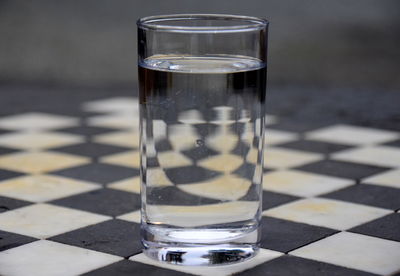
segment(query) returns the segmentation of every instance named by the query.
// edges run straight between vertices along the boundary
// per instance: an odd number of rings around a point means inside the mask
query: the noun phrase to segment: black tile
[[[252,183],[250,187],[248,189],[245,195],[238,199],[238,200],[245,201],[258,201],[260,198],[259,192],[260,186],[257,184]]]
[[[393,240],[400,241],[400,213],[393,213],[378,219],[369,222],[351,229],[347,231],[363,234],[377,237],[387,239]]]
[[[4,134],[8,134],[14,131],[10,130],[2,129],[0,127],[0,135]]]
[[[284,204],[299,199],[299,197],[284,194],[273,192],[267,191],[263,191],[263,195],[262,198],[263,202],[262,205],[262,209],[265,210]]]
[[[171,144],[170,143],[168,139],[163,139],[161,140],[156,142],[154,146],[155,146],[156,152],[160,152],[169,151],[173,149]]]
[[[73,196],[60,199],[51,202],[52,204],[64,206],[87,211],[95,213],[107,215],[112,216],[117,216],[133,211],[140,209],[140,195],[132,193],[111,189],[105,188],[84,193]]]
[[[324,142],[319,141],[305,140],[300,140],[296,141],[283,144],[279,144],[279,147],[289,148],[292,149],[305,151],[310,152],[329,154],[338,151],[351,148],[352,147],[343,145]]]
[[[277,123],[272,125],[268,125],[267,128],[294,132],[298,132],[301,133],[317,129],[326,126],[326,123],[324,122],[307,123],[294,121],[295,120],[288,120],[284,121],[281,121]]]
[[[261,247],[286,253],[297,248],[331,235],[337,232],[336,230],[300,223],[264,216],[261,221],[261,229],[262,233],[261,238]]]
[[[219,153],[211,149],[204,145],[202,145],[180,152],[182,153],[191,159],[196,161],[209,157],[214,156],[218,154]]]
[[[6,250],[23,245],[37,240],[37,239],[13,233],[7,232],[0,230],[0,252]]]
[[[392,141],[384,144],[384,145],[396,147],[400,147],[400,139],[397,140],[393,141]]]
[[[368,205],[389,209],[396,210],[400,208],[400,189],[393,188],[373,185],[363,184],[358,184],[329,193],[321,196],[322,197],[330,198],[335,199]]]
[[[139,176],[139,170],[137,169],[107,164],[97,163],[93,163],[91,164],[83,165],[52,172],[52,174],[79,179],[105,184],[120,180],[134,176]]]
[[[264,173],[269,173],[275,171],[276,171],[276,169],[268,168],[263,168],[263,173],[266,174]]]
[[[195,166],[184,166],[186,167],[181,167],[166,169],[165,172],[167,176],[173,183],[178,184],[188,184],[192,183],[205,181],[218,176],[222,174],[221,173],[214,171]]]
[[[373,274],[361,271],[329,264],[293,256],[285,255],[280,257],[264,263],[255,267],[235,275],[268,276],[315,276],[319,275],[340,276],[372,276],[377,274]]]
[[[358,180],[362,178],[388,170],[388,168],[374,166],[348,162],[329,160],[324,160],[312,163],[299,167],[295,168],[295,169],[321,174],[352,179]]]
[[[19,151],[19,150],[11,148],[5,147],[0,146],[0,155],[3,155],[16,152]]]
[[[103,156],[119,153],[124,151],[131,150],[128,148],[97,143],[85,142],[87,143],[76,144],[68,146],[60,147],[50,149],[53,151],[58,151],[71,154],[79,155],[96,158]]]
[[[180,272],[173,270],[166,269],[137,262],[126,260],[122,260],[122,261],[103,267],[87,273],[81,275],[90,276],[111,276],[109,275],[128,276],[141,275],[150,276],[174,276],[193,275]]]
[[[16,177],[24,175],[23,173],[16,172],[4,169],[0,169],[0,181]]]
[[[116,219],[115,219],[82,228],[56,236],[49,239],[58,242],[70,245],[81,247],[88,249],[125,257],[125,258],[141,252],[142,248],[140,233],[140,225],[138,224]]]
[[[237,155],[240,157],[245,158],[248,154],[250,150],[251,149],[249,145],[241,141],[238,141],[234,149],[232,149],[230,153]],[[252,142],[255,149],[257,149],[258,146],[257,145],[259,139],[255,137]]]
[[[195,124],[194,127],[197,131],[198,134],[202,137],[207,137],[213,134],[215,134],[216,130],[220,127],[217,125],[216,125],[208,123],[204,123],[200,124]]]
[[[232,172],[235,174],[243,178],[253,181],[253,179],[255,171],[255,165],[244,161],[244,162],[239,168]]]
[[[7,197],[1,196],[0,197],[0,213],[15,209],[26,206],[32,204],[31,202],[25,201]]]
[[[146,192],[147,196],[146,197],[147,204],[168,205],[179,205],[188,206],[199,205],[212,204],[219,203],[219,200],[212,199],[198,196],[187,193],[179,189],[174,186],[167,186],[163,187],[147,187]]]
[[[146,165],[146,168],[160,168],[160,165],[158,159],[155,157],[146,157],[145,161]]]
[[[102,127],[86,126],[78,126],[74,127],[71,127],[53,130],[59,132],[64,132],[74,134],[89,136],[97,135],[117,131],[114,129],[106,128]]]

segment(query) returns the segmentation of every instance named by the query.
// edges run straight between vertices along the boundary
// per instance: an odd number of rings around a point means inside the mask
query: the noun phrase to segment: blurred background
[[[136,20],[140,17],[151,15],[177,13],[224,13],[250,15],[264,17],[270,20],[269,46],[268,101],[269,112],[291,120],[304,122],[337,121],[400,130],[400,67],[400,2],[395,0],[339,0],[335,1],[289,0],[234,0],[226,1],[204,0],[154,0],[150,1],[128,0],[42,0],[38,1],[0,0],[0,70],[1,114],[17,113],[34,108],[41,110],[62,112],[65,105],[76,105],[85,100],[113,95],[136,95],[137,70],[136,66]]]

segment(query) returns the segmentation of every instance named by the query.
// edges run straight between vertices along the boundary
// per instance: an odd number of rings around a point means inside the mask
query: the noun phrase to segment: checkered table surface
[[[77,117],[46,113],[26,113],[0,117],[0,275],[189,275],[391,275],[400,275],[400,248],[400,132],[340,124],[336,124],[315,128],[300,125],[282,124],[277,116],[267,115],[266,147],[263,192],[263,208],[261,252],[254,258],[245,262],[227,266],[205,267],[189,267],[161,264],[151,260],[142,254],[139,234],[140,206],[137,98],[115,97],[83,103],[82,110],[87,116]],[[184,152],[185,160],[191,157]]]

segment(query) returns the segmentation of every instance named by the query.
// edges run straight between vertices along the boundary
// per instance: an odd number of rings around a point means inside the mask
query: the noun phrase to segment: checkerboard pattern
[[[278,117],[267,115],[266,146],[263,191],[263,206],[261,251],[257,256],[245,262],[226,266],[204,267],[188,267],[157,263],[142,254],[139,234],[140,212],[139,150],[138,131],[138,99],[117,97],[88,102],[82,105],[83,118],[47,113],[26,113],[0,117],[0,275],[147,275],[394,275],[400,271],[400,132],[349,125],[334,124],[305,131],[299,125],[281,124]],[[190,165],[194,133],[188,133],[188,143],[165,143],[165,147],[178,147],[182,155],[166,150],[158,160],[171,170]],[[172,186],[169,178],[161,169],[153,168],[151,173],[166,190]],[[208,194],[192,186],[191,196],[214,202],[219,196],[218,191]],[[191,111],[180,119],[201,124],[201,120]],[[235,200],[245,194],[248,187],[239,186],[231,196]],[[201,165],[206,169],[221,164],[222,160],[210,160]],[[156,139],[163,142],[163,124],[159,123]],[[237,158],[232,154],[225,154],[226,161],[235,164]],[[234,147],[235,140],[222,142],[223,147]]]

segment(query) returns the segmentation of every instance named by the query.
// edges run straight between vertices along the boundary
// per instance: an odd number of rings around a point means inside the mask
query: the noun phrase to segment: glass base
[[[207,243],[205,240],[194,242],[193,238],[189,241],[184,239],[179,242],[169,239],[165,236],[155,235],[147,231],[142,228],[142,242],[144,246],[144,253],[149,257],[158,261],[181,265],[205,266],[231,264],[243,261],[253,257],[259,252],[259,246],[257,240],[258,229],[249,233],[249,232],[226,239],[220,240],[215,240],[209,239]],[[198,237],[201,231],[194,233],[191,230],[189,233],[191,237]],[[180,236],[188,236],[186,231],[180,231]],[[173,236],[169,233],[169,237]],[[177,231],[172,231],[173,234]]]
[[[230,264],[243,261],[253,257],[258,253],[259,247],[252,245],[243,245],[237,246],[229,244],[209,245],[204,245],[180,244],[179,246],[165,245],[143,242],[145,246],[144,254],[149,257],[158,261],[181,265],[191,265],[195,266],[198,265],[205,266]]]

